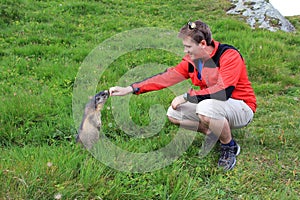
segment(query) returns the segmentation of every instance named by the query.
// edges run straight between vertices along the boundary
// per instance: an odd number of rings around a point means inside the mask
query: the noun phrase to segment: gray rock
[[[247,23],[254,29],[255,28],[261,28],[273,31],[281,30],[287,32],[293,32],[296,30],[294,26],[276,9],[267,1],[265,0],[229,0],[236,6],[228,11],[227,10],[227,14],[236,14],[241,15],[246,18]]]

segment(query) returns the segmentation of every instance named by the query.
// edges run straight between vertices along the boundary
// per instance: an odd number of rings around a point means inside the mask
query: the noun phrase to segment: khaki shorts
[[[210,99],[204,100],[197,104],[194,104],[189,102],[182,104],[175,110],[170,106],[167,112],[167,116],[173,117],[178,120],[186,120],[199,121],[198,114],[206,116],[212,118],[217,119],[221,119],[225,118],[228,120],[229,124],[232,129],[245,127],[252,121],[254,114],[250,107],[242,100],[237,100],[230,98],[226,101],[222,101],[214,99]]]

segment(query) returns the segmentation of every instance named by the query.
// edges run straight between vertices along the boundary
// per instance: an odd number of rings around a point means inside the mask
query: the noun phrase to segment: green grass
[[[1,95],[0,136],[0,199],[58,199],[60,194],[62,199],[228,199],[298,199],[300,195],[300,174],[299,157],[300,137],[299,133],[300,123],[299,105],[300,97],[299,16],[289,17],[290,21],[296,26],[297,33],[272,32],[264,30],[253,30],[237,16],[227,16],[225,11],[230,7],[230,2],[205,0],[201,1],[150,1],[52,1],[6,0],[0,4],[0,91]],[[246,61],[250,78],[257,95],[258,107],[254,120],[248,127],[233,132],[242,149],[237,165],[233,171],[225,172],[217,168],[218,152],[217,147],[201,160],[197,155],[204,137],[199,134],[185,153],[170,165],[158,170],[144,173],[121,172],[103,164],[86,151],[75,144],[74,137],[77,132],[77,126],[73,119],[72,105],[73,89],[79,67],[92,50],[106,40],[122,32],[144,27],[155,27],[177,31],[190,19],[202,19],[210,25],[215,39],[236,46],[242,53]],[[162,148],[174,138],[178,128],[167,121],[157,135],[147,138],[136,138],[128,136],[113,120],[113,109],[109,99],[102,113],[102,129],[113,144],[132,152],[148,152]],[[116,59],[99,79],[98,91],[115,85],[124,74],[131,70],[149,63],[156,63],[169,66],[175,65],[181,59],[172,53],[154,49],[145,49],[131,52]],[[160,104],[166,110],[175,94],[167,89],[130,98],[130,112],[133,122],[144,127],[152,123],[148,111],[153,104]]]

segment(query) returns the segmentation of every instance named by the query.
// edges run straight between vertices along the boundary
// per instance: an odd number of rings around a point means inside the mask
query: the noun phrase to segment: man
[[[198,20],[194,22],[190,22],[181,28],[179,35],[183,42],[184,52],[187,54],[177,66],[169,68],[164,72],[151,77],[139,82],[134,83],[127,87],[114,86],[109,89],[111,96],[120,96],[132,93],[136,95],[165,88],[187,79],[191,79],[193,85],[198,86],[200,90],[191,89],[186,93],[174,98],[168,110],[167,115],[170,121],[185,128],[198,131],[212,138],[217,137],[221,144],[221,155],[217,165],[227,170],[231,170],[236,165],[236,157],[240,151],[240,147],[233,138],[231,133],[231,129],[244,127],[252,121],[256,107],[256,98],[251,83],[248,79],[246,67],[242,56],[233,46],[222,44],[212,39],[212,35],[210,29],[204,22]]]

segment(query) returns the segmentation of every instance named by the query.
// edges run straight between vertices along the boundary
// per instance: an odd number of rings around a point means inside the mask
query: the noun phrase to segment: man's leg
[[[234,141],[231,134],[231,130],[228,122],[226,118],[218,119],[211,118],[201,115],[199,115],[200,120],[207,124],[207,125],[214,135],[216,135],[221,143],[221,153],[220,158],[218,162],[218,166],[224,168],[224,170],[232,170],[236,163],[236,157],[239,153],[240,152],[240,148],[238,144]]]
[[[226,144],[230,142],[232,139],[231,130],[228,122],[225,118],[221,119],[216,119],[207,117],[203,115],[199,115],[200,121],[202,122],[203,126],[207,127],[210,130],[217,136],[218,136],[220,141],[222,144]]]
[[[168,118],[170,121],[171,122],[177,125],[178,125],[183,128],[194,131],[200,132],[204,134],[207,134],[209,132],[208,128],[204,124],[199,121],[187,120],[189,119],[179,120],[174,118],[170,116],[168,116]]]
[[[219,160],[218,165],[226,170],[230,170],[235,166],[236,162],[236,155],[238,155],[240,151],[239,145],[233,140],[231,132],[231,128],[240,128],[246,126],[253,117],[253,113],[249,107],[242,101],[230,99],[226,101],[221,101],[210,99],[199,103],[196,110],[199,116],[200,121],[208,127],[219,139],[221,143],[221,155]]]

